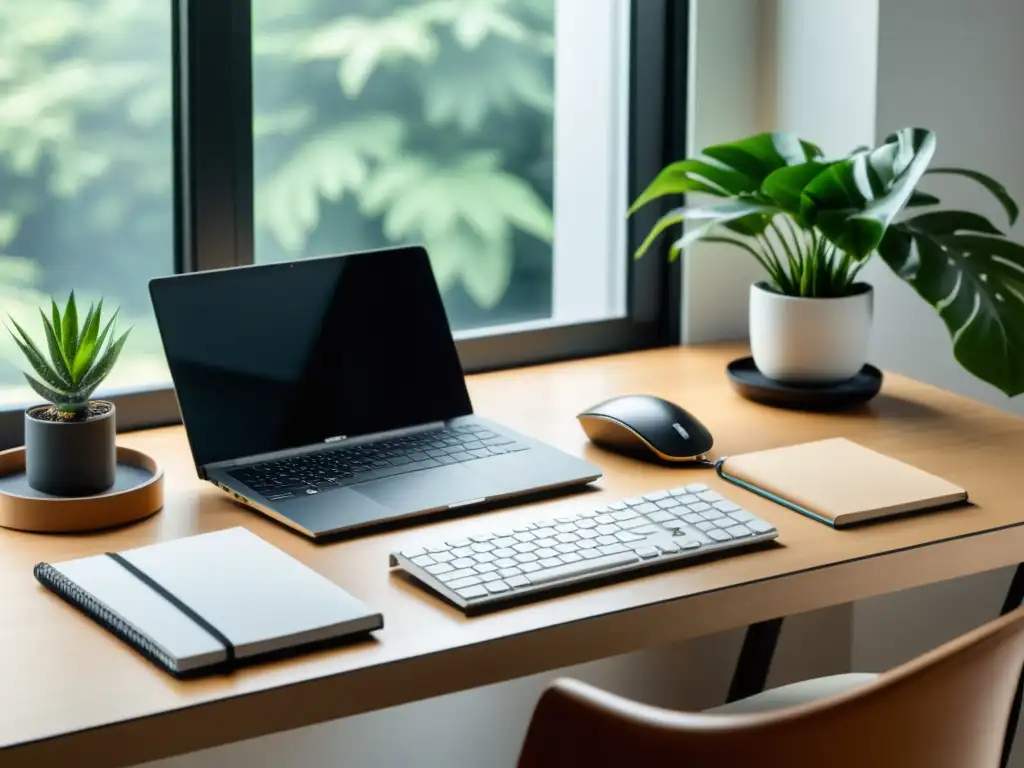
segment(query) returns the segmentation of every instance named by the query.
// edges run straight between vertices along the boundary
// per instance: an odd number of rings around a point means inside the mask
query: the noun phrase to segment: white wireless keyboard
[[[774,539],[779,534],[774,526],[699,483],[671,490],[654,492],[581,513],[441,542],[428,543],[390,554],[390,566],[401,568],[466,612],[540,592],[599,580],[661,564],[682,563],[691,558],[752,545]]]

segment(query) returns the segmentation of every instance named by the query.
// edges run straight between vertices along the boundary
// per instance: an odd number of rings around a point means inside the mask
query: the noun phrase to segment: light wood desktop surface
[[[887,376],[883,392],[867,407],[850,413],[822,415],[775,410],[742,400],[728,385],[723,367],[743,351],[738,345],[666,349],[475,376],[469,383],[477,412],[592,461],[606,471],[596,490],[326,545],[315,544],[233,503],[213,487],[196,479],[182,429],[170,428],[122,436],[121,442],[154,454],[166,469],[166,509],[146,522],[112,532],[82,536],[51,536],[0,530],[0,765],[117,765],[134,763],[407,702],[901,589],[995,568],[1024,560],[1020,457],[1024,455],[1024,420],[900,376]],[[203,680],[177,682],[36,584],[31,572],[35,562],[62,560],[140,545],[242,524],[383,612],[386,626],[370,641]],[[387,553],[433,538],[444,539],[586,509],[627,496],[697,481],[706,482],[779,527],[779,545],[469,619],[387,569]],[[975,505],[838,532],[720,481],[711,470],[660,468],[606,453],[587,444],[574,414],[598,401],[623,393],[651,393],[680,403],[706,423],[715,437],[715,457],[840,434],[940,475],[968,489]]]

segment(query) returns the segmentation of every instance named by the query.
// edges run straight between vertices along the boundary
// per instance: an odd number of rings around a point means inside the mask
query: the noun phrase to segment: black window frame
[[[186,272],[253,264],[252,0],[172,0],[175,272]],[[627,313],[624,318],[468,336],[456,342],[465,371],[471,373],[679,344],[682,282],[679,261],[668,262],[664,247],[637,261],[629,256],[660,215],[681,201],[668,199],[637,212],[627,223],[628,252]],[[685,155],[687,60],[690,4],[671,0],[631,0],[628,195],[633,200],[666,163]],[[117,406],[118,429],[122,432],[181,423],[173,388],[105,393]],[[23,411],[0,411],[0,449],[20,445],[23,439]]]

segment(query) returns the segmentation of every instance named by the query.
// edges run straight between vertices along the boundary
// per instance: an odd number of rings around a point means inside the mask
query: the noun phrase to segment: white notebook
[[[110,554],[103,554],[55,564],[40,563],[34,570],[38,581],[176,676],[227,668],[236,662],[382,629],[383,618],[337,585],[244,528],[237,527]]]

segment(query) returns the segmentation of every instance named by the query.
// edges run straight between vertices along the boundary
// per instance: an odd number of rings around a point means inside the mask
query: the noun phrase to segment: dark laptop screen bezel
[[[204,476],[204,467],[266,454],[317,445],[342,436],[351,437],[448,420],[474,413],[463,371],[439,291],[425,250],[419,245],[310,258],[301,260],[178,275],[150,280],[150,295],[190,447],[199,474]],[[326,422],[305,434],[301,441],[273,439],[274,445],[255,445],[260,450],[214,448],[209,438],[211,418],[205,414],[211,401],[226,408],[232,395],[222,392],[198,394],[183,351],[195,333],[184,338],[180,325],[202,326],[202,334],[218,333],[222,344],[228,335],[236,339],[246,329],[215,322],[213,318],[232,314],[222,304],[244,302],[249,306],[265,306],[269,298],[252,294],[253,284],[268,282],[249,279],[255,269],[264,278],[287,277],[290,281],[315,280],[330,272],[331,263],[336,266],[338,277],[358,266],[368,271],[354,270],[367,284],[359,285],[358,295],[372,298],[375,312],[399,313],[408,309],[389,299],[396,291],[396,280],[403,280],[399,288],[420,303],[421,317],[405,319],[412,331],[404,348],[394,349],[394,336],[389,347],[395,356],[422,361],[429,357],[429,371],[412,371],[407,386],[423,388],[425,374],[440,397],[422,394],[432,402],[416,411],[423,416],[397,425],[387,418],[380,418],[381,429],[370,429],[353,434],[340,432],[341,424]],[[203,316],[203,305],[194,301],[196,294],[209,294],[216,288],[218,308],[211,309],[209,323]],[[365,410],[360,409],[360,419],[370,422]],[[372,315],[361,328],[372,329]],[[182,316],[181,306],[189,306],[187,317]],[[368,266],[367,259],[377,260],[371,270]],[[381,267],[381,259],[391,262]],[[431,337],[427,345],[424,333]]]

